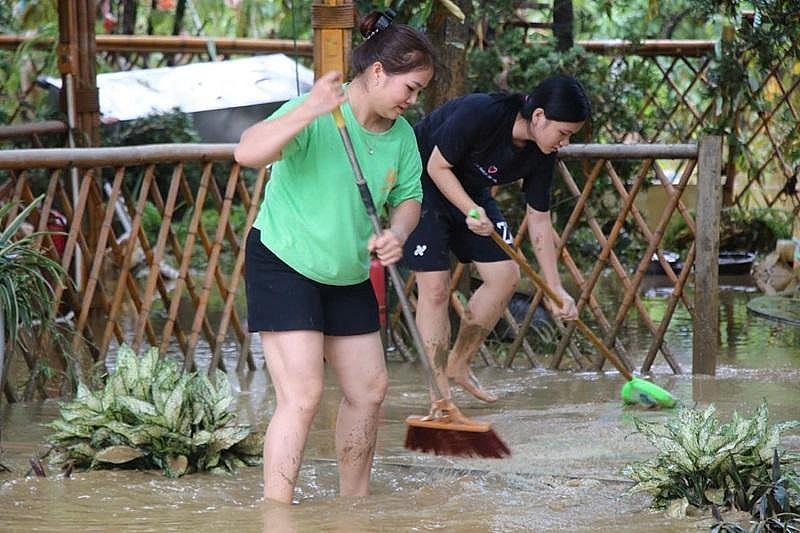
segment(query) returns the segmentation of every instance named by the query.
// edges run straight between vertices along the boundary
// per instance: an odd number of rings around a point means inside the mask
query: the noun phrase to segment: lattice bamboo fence
[[[800,37],[799,33],[781,61],[762,70],[763,75],[742,89],[727,117],[718,114],[724,103],[714,98],[712,70],[716,41],[645,41],[635,44],[616,41],[581,41],[577,43],[589,52],[606,58],[608,73],[629,69],[654,82],[643,87],[635,112],[635,121],[639,126],[632,130],[619,130],[613,122],[600,125],[601,135],[611,142],[627,142],[632,136],[636,142],[677,143],[696,142],[702,134],[726,127],[725,173],[727,177],[724,204],[747,208],[763,206],[800,212],[800,198],[794,187],[800,172],[800,78],[797,74],[800,54]],[[280,52],[303,58],[311,57],[313,50],[309,41],[242,39],[210,39],[195,37],[165,37],[97,35],[97,49],[102,58],[103,71],[165,66],[262,53]],[[55,51],[53,43],[46,40],[33,41],[10,35],[0,35],[0,50],[20,50],[20,85],[11,87],[9,80],[0,81],[0,93],[11,96],[10,101],[18,102],[7,118],[8,125],[32,120],[34,106],[41,105],[42,93],[35,81],[40,75],[55,73]],[[755,65],[756,57],[747,54],[741,58],[745,66]],[[41,146],[40,133],[32,137],[33,146]]]
[[[91,363],[106,364],[106,355],[114,345],[125,342],[138,349],[144,344],[159,347],[162,353],[178,353],[187,369],[197,368],[195,356],[198,343],[205,343],[204,353],[211,353],[210,367],[225,369],[222,348],[230,334],[241,349],[238,368],[256,369],[240,310],[236,304],[241,295],[243,260],[242,236],[253,220],[266,177],[266,171],[247,174],[232,162],[232,145],[176,145],[79,150],[51,149],[0,151],[4,202],[31,202],[36,188],[46,185],[46,201],[32,223],[36,230],[46,230],[51,208],[65,214],[70,229],[60,254],[54,256],[78,284],[55,283],[59,313],[68,313],[73,330],[68,351],[72,354],[90,353]],[[63,359],[54,366],[64,372],[81,372],[80,368]],[[52,255],[57,252],[50,242],[40,243]],[[31,373],[37,369],[34,361],[26,357]]]
[[[89,363],[105,364],[107,352],[120,342],[155,345],[182,357],[185,367],[225,368],[226,360],[242,370],[256,367],[239,306],[242,291],[240,242],[266,176],[244,173],[232,163],[230,146],[172,146],[66,151],[0,151],[0,186],[6,186],[4,200],[30,201],[43,186],[49,198],[34,224],[44,228],[51,206],[67,214],[71,231],[61,260],[82,283],[78,288],[60,287],[59,304],[72,311],[75,334],[70,345],[87,347]],[[614,43],[580,43],[592,52],[609,56],[609,66],[639,69],[660,80],[639,100],[637,140],[656,143],[653,153],[622,152],[588,155],[577,172],[562,161],[558,171],[576,205],[558,240],[565,244],[577,225],[589,227],[604,251],[590,273],[580,271],[566,245],[560,256],[570,278],[582,289],[580,304],[597,329],[630,366],[648,372],[659,354],[674,372],[681,371],[664,339],[665,329],[677,308],[696,315],[695,304],[684,290],[692,261],[710,249],[689,249],[686,268],[677,277],[662,258],[671,289],[665,317],[650,318],[640,299],[642,269],[659,247],[664,230],[663,219],[648,222],[634,203],[647,182],[660,183],[670,198],[664,215],[681,217],[693,232],[696,216],[684,200],[688,182],[695,180],[696,152],[670,156],[657,151],[659,147],[689,144],[716,123],[715,108],[707,93],[708,73],[714,42],[647,42],[637,45]],[[726,174],[736,176],[732,199],[739,206],[765,205],[799,211],[800,202],[790,184],[797,174],[800,87],[790,55],[742,99],[736,113],[736,151],[725,150]],[[144,45],[142,39],[98,35],[98,49],[120,68],[167,65],[211,58],[208,40],[200,39]],[[565,367],[565,356],[582,368],[600,368],[603,363],[568,326],[560,330],[559,347],[546,364],[522,335],[536,305],[532,305],[520,325],[507,313],[506,318],[517,331],[502,362],[486,349],[481,352],[487,364]],[[26,110],[39,95],[33,79],[50,68],[47,44],[39,55],[32,52],[20,87],[0,87],[5,94],[16,94],[19,104],[11,119],[18,123],[30,116]],[[633,362],[619,339],[620,326],[633,314],[640,317],[653,341],[644,359]],[[228,57],[276,50],[310,56],[310,43],[258,44],[216,40],[216,52]],[[632,273],[613,252],[622,225],[636,228],[649,243]],[[594,183],[611,183],[621,210],[609,233],[591,208],[597,200]],[[598,270],[611,271],[624,291],[621,307],[604,310],[596,294]],[[46,133],[64,132],[63,124],[49,122],[42,128],[19,124],[4,138],[30,138],[29,146],[44,146]],[[630,132],[615,131],[610,123],[603,132],[616,142],[630,139]],[[26,354],[23,359],[31,377],[40,367],[37,354]],[[405,348],[396,315],[393,332],[407,359],[416,356]],[[57,371],[78,372],[78,366],[61,358]],[[13,37],[0,36],[0,49],[20,45]],[[173,223],[153,223],[153,211],[159,211]],[[218,222],[208,226],[197,205]],[[198,360],[197,353],[211,353],[211,361]],[[6,397],[14,397],[15,388],[6,383]],[[453,307],[458,311],[460,302],[454,294]],[[561,154],[567,159],[574,147]]]
[[[52,345],[22,358],[31,377],[35,374],[47,352],[55,369],[70,374],[85,372],[88,367],[105,364],[114,347],[124,342],[134,347],[155,346],[182,359],[186,368],[253,370],[257,368],[243,315],[243,235],[254,219],[268,172],[244,171],[232,161],[233,145],[183,145],[177,144],[134,147],[0,151],[0,181],[4,202],[30,202],[40,186],[46,189],[46,202],[31,222],[36,229],[46,229],[52,208],[66,215],[69,230],[60,253],[47,236],[40,245],[60,262],[78,284],[56,283],[55,308],[70,319],[69,349],[53,355]],[[572,147],[561,155],[564,159],[581,158],[589,172],[574,176],[562,160],[558,170],[576,198],[573,214],[558,237],[562,244],[561,255],[573,280],[582,287],[579,305],[602,334],[607,345],[615,348],[631,368],[638,365],[647,373],[659,352],[675,373],[682,371],[664,342],[664,333],[675,309],[681,305],[694,314],[696,305],[683,290],[696,253],[716,257],[716,249],[691,249],[683,273],[678,277],[665,265],[672,288],[668,309],[657,324],[640,302],[642,278],[653,254],[658,252],[664,229],[673,213],[680,215],[693,230],[696,222],[684,206],[682,197],[690,177],[697,178],[698,147],[691,145],[589,145]],[[588,223],[603,247],[594,269],[587,275],[575,267],[567,242],[572,229]],[[593,185],[599,180],[612,180],[623,208],[610,231],[604,232],[592,213]],[[620,328],[633,311],[643,317],[653,344],[643,361],[630,361],[619,338]],[[622,225],[634,223],[650,242],[633,271],[623,266],[613,249]],[[634,202],[645,182],[661,179],[671,198],[654,227],[647,223]],[[614,312],[600,305],[596,294],[599,274],[609,266],[625,288],[622,303]],[[577,357],[588,357],[581,366],[600,368],[603,362],[575,344],[580,336],[567,325],[551,366],[559,369],[565,349]],[[526,343],[524,322],[511,345],[509,367],[520,348],[531,366],[541,365]],[[685,164],[680,180],[674,185],[659,168],[663,160],[679,160]],[[614,167],[622,159],[637,166],[633,179],[622,180]],[[5,384],[6,398],[16,399],[16,386]],[[64,357],[83,353],[83,366]],[[718,185],[718,176],[704,179]],[[210,354],[210,360],[200,360],[199,354]],[[418,356],[405,350],[408,359]],[[395,334],[401,326],[395,319]]]
[[[716,43],[712,41],[671,41],[647,42],[637,45],[619,43],[581,42],[588,52],[609,56],[609,73],[626,69],[638,71],[640,77],[658,81],[645,87],[635,114],[639,129],[634,132],[617,130],[612,122],[600,126],[614,142],[624,142],[632,132],[638,141],[664,143],[691,142],[706,132],[723,130],[725,136],[726,205],[734,205],[742,208],[767,207],[792,210],[797,214],[800,209],[800,198],[794,187],[800,172],[800,53],[800,33],[798,33],[781,61],[761,69],[761,76],[743,85],[733,101],[722,101],[715,96],[713,75],[711,71]],[[742,65],[758,73],[754,66],[757,59],[752,53],[742,56]],[[725,115],[726,105],[730,105],[729,115]]]

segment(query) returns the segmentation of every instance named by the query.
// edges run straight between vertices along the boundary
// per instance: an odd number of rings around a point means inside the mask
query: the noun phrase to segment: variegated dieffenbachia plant
[[[139,357],[128,345],[123,344],[117,352],[115,369],[109,374],[104,389],[95,391],[80,383],[74,400],[60,404],[60,417],[47,425],[55,432],[48,438],[53,447],[51,456],[55,462],[80,468],[97,468],[120,467],[144,469],[160,469],[170,478],[197,471],[232,470],[239,466],[260,464],[263,436],[251,432],[249,425],[235,424],[236,415],[230,408],[234,399],[225,373],[216,372],[213,382],[202,372],[183,372],[175,358],[160,357],[157,348],[151,348]]]
[[[672,508],[681,502],[684,506],[725,508],[748,512],[758,521],[777,520],[783,524],[790,523],[800,532],[800,478],[796,469],[800,462],[798,453],[779,449],[781,435],[787,431],[800,427],[800,420],[791,420],[770,425],[767,401],[763,400],[750,419],[733,412],[730,422],[722,422],[716,416],[716,409],[712,403],[703,410],[682,407],[666,424],[634,418],[635,427],[658,451],[655,457],[625,466],[622,473],[634,481],[631,492],[647,492],[653,497],[652,504],[654,508]]]

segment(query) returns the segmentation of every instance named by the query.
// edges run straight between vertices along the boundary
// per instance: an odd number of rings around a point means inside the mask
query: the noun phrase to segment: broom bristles
[[[422,417],[411,416],[406,419],[408,427],[406,436],[405,447],[412,450],[443,455],[466,457],[503,458],[511,455],[510,450],[494,431],[490,424],[481,422],[461,423],[452,423],[426,420]]]

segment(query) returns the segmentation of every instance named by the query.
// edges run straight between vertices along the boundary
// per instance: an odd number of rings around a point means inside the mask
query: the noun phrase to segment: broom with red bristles
[[[393,286],[396,291],[408,329],[411,334],[426,376],[427,381],[436,398],[428,415],[424,416],[413,415],[406,418],[407,430],[405,448],[442,455],[469,457],[503,458],[510,455],[510,451],[506,445],[495,433],[491,423],[474,421],[466,417],[450,400],[445,398],[437,383],[412,313],[410,303],[404,291],[404,283],[395,265],[389,265],[388,269]],[[372,197],[355,154],[350,136],[347,130],[341,108],[338,107],[331,112],[340,134],[356,179],[360,194],[376,234],[380,234],[382,229]]]

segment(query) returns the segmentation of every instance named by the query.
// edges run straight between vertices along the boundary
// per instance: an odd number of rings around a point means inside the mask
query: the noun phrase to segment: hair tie
[[[376,23],[375,29],[366,37],[366,41],[367,40],[382,30],[388,28],[391,24],[397,12],[390,8],[383,12]]]

